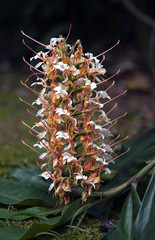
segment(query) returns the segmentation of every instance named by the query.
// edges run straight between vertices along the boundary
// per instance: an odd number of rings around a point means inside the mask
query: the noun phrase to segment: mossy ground
[[[19,96],[31,103],[33,101],[32,96],[34,94],[31,94],[19,84],[19,79],[25,79],[25,77],[15,72],[6,73],[2,75],[3,82],[2,87],[0,91],[0,133],[1,131],[0,140],[0,176],[10,178],[11,176],[9,173],[12,169],[20,167],[22,168],[36,166],[36,160],[38,159],[38,155],[34,152],[25,146],[21,143],[21,139],[24,139],[31,146],[35,141],[28,131],[27,128],[22,125],[21,120],[24,120],[27,124],[34,125],[35,119],[29,114],[26,111],[27,106],[19,101],[18,96]],[[64,227],[58,230],[64,240],[75,239],[83,240],[84,239],[99,239],[103,234],[99,229],[99,227],[104,220],[101,220],[86,216],[82,222],[78,227],[90,233],[87,233],[83,231],[77,230],[72,238],[70,238],[73,233],[76,229]],[[133,128],[133,122],[137,121],[141,117],[131,113],[132,117],[126,120],[121,131],[122,135],[125,135],[126,129],[131,130],[132,134],[139,132],[140,130],[136,124]],[[25,228],[29,227],[33,223],[39,220],[33,219],[23,221],[0,221],[0,227],[10,224],[20,227]],[[115,225],[118,220],[121,207],[111,212],[110,219]],[[42,236],[37,238],[38,240],[57,239],[49,236]],[[147,122],[148,127],[151,126]]]

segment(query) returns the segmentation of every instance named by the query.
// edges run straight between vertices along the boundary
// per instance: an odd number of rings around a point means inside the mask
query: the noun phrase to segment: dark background
[[[8,67],[18,67],[22,64],[21,59],[22,55],[28,56],[28,50],[21,44],[22,36],[20,31],[21,29],[26,33],[36,39],[45,43],[48,43],[49,39],[52,37],[61,35],[66,36],[70,24],[72,24],[72,30],[69,41],[73,43],[76,39],[80,38],[84,46],[84,50],[96,53],[98,53],[113,45],[119,38],[121,41],[121,45],[112,53],[113,57],[116,52],[117,54],[117,58],[116,63],[122,56],[126,59],[138,62],[147,71],[153,70],[154,64],[154,47],[155,41],[153,23],[155,27],[155,0],[80,0],[76,1],[72,0],[28,0],[24,1],[18,0],[6,0],[1,3],[0,13],[2,26],[1,29],[1,69],[4,70]],[[31,41],[30,45],[37,49],[37,46]],[[133,6],[128,6],[127,2],[128,2]]]

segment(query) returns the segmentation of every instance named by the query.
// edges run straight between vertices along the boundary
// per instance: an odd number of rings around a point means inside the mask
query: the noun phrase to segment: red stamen
[[[44,128],[48,131],[50,130],[48,126],[44,124],[44,122],[34,114],[30,111],[27,109],[27,112],[34,116],[36,118],[43,124]]]
[[[99,63],[102,64],[105,59],[105,56],[103,54],[102,61]]]
[[[44,46],[46,49],[46,45],[42,43],[41,43],[36,40],[32,38],[26,34],[21,30],[21,33],[28,38],[33,41],[39,44],[40,45]]]
[[[114,80],[113,82],[105,91],[107,92],[110,88],[114,86],[115,82]]]
[[[110,109],[112,110],[108,110],[110,111],[105,114],[108,115],[117,107],[117,103],[115,103],[115,105]]]
[[[19,100],[25,103],[34,109],[38,111],[39,111],[39,109],[35,107],[31,104],[19,97]]]
[[[109,163],[114,161],[118,158],[130,151],[130,146],[126,151],[113,159],[108,161],[107,163],[109,164]]]
[[[118,42],[110,48],[98,55],[95,57],[100,57],[101,56],[108,52],[114,48],[119,44],[120,40],[118,40]]]
[[[63,44],[65,44],[69,37],[71,31],[72,25],[71,23],[69,29],[69,30],[66,38]]]
[[[24,82],[21,80],[21,84],[33,92],[41,101],[47,108],[49,107],[47,103],[43,100],[42,99],[39,95],[39,93],[33,89],[29,87],[28,87],[26,83],[22,83]]]
[[[107,128],[108,130],[112,127],[117,123],[117,119],[111,126]]]
[[[103,127],[121,118],[126,116],[127,115],[127,111],[126,113],[118,117],[107,123],[101,126]]]
[[[106,102],[103,104],[106,104],[114,100],[123,95],[128,91],[126,89],[124,92],[118,95]]]
[[[45,73],[42,71],[41,71],[38,69],[34,67],[29,63],[26,61],[24,57],[23,56],[23,61],[32,68],[34,69],[40,73],[43,73],[41,74],[46,75],[46,73]]]
[[[27,78],[25,82],[26,82],[33,76],[37,74],[33,72],[33,74],[32,74]],[[32,71],[32,68],[29,69]],[[36,73],[39,74],[43,74],[41,73]]]
[[[46,61],[47,59],[42,57],[29,46],[25,43],[24,39],[22,40],[24,45],[28,48],[40,58],[41,60]]]
[[[108,78],[107,79],[103,79],[100,75],[100,77],[104,80],[98,83],[95,84],[98,85],[100,84],[108,81],[118,74],[120,71],[119,69],[117,72]]]
[[[56,151],[52,150],[45,145],[42,140],[35,135],[29,130],[30,134],[36,138],[40,143],[41,141],[41,143],[44,147],[45,149],[51,152],[55,152]]]
[[[109,145],[113,143],[114,141],[120,137],[120,134],[118,134],[117,137],[114,138],[109,144]]]
[[[112,143],[114,144],[107,146],[109,147],[104,148],[105,150],[123,141],[129,138],[129,136],[125,137],[125,138],[120,140],[115,143]]]
[[[34,129],[27,124],[22,120],[22,124],[24,125],[36,133],[39,134],[39,132]]]
[[[42,154],[36,150],[24,142],[24,140],[21,140],[24,145],[28,147],[32,150],[39,154],[40,155]]]
[[[56,180],[53,176],[47,169],[48,168],[43,167],[42,166],[36,159],[36,163],[38,164],[38,167],[39,165],[41,169],[42,167],[46,172],[47,170],[48,174],[52,177],[51,178],[53,181]]]

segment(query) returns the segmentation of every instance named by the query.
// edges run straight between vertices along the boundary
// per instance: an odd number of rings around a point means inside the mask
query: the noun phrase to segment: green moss
[[[23,228],[29,228],[33,223],[37,223],[40,222],[36,219],[30,219],[32,220],[22,221],[13,221],[15,220],[10,221],[10,224],[13,226]]]
[[[67,226],[60,229],[59,232],[60,234],[61,232],[62,238],[64,240],[83,240],[87,239],[88,240],[92,240],[92,239],[96,240],[100,239],[103,235],[103,232],[100,231],[99,227],[103,222],[103,220],[101,220],[91,217],[85,217],[85,218],[78,228],[82,229],[80,230],[75,230],[76,229],[74,228],[66,227],[70,225],[67,225]],[[56,238],[51,238],[54,240],[56,240]],[[76,221],[75,223],[75,227],[76,227]],[[73,230],[74,232],[75,231],[74,234],[73,235]]]
[[[34,121],[33,117],[26,112],[26,108],[25,104],[21,103],[18,98],[14,93],[12,94],[5,92],[0,92],[0,133],[1,131],[0,140],[0,176],[9,176],[9,172],[13,169],[17,167],[29,167],[36,164],[35,161],[38,157],[37,154],[29,149],[21,143],[21,139],[24,139],[30,146],[36,141],[29,133],[26,127],[21,124],[21,119],[24,119],[28,124],[33,125]],[[30,102],[33,100],[31,98]]]

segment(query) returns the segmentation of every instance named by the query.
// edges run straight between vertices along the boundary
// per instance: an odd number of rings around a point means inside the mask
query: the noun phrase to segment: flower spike
[[[34,116],[37,122],[31,127],[23,121],[21,122],[28,128],[30,133],[38,141],[31,147],[22,140],[23,144],[30,148],[39,154],[39,158],[36,162],[44,172],[40,176],[46,179],[50,179],[51,183],[48,190],[54,189],[54,196],[59,198],[60,203],[67,205],[70,201],[71,194],[74,189],[80,186],[83,190],[82,195],[82,202],[86,201],[91,192],[97,190],[101,185],[101,175],[103,172],[110,173],[110,169],[106,166],[120,156],[113,157],[113,154],[118,144],[127,139],[118,140],[120,135],[114,138],[110,131],[120,118],[124,117],[126,113],[112,120],[108,117],[118,104],[116,102],[106,113],[103,109],[105,105],[123,95],[126,91],[112,98],[108,95],[115,82],[110,83],[109,87],[104,87],[104,83],[110,80],[120,72],[118,71],[107,79],[103,79],[106,71],[102,64],[105,58],[104,54],[113,48],[118,45],[119,41],[112,47],[95,57],[92,53],[83,53],[83,48],[79,39],[73,46],[67,43],[71,30],[71,24],[66,38],[61,37],[55,38],[51,38],[49,45],[43,44],[30,37],[22,31],[23,35],[33,41],[45,48],[45,52],[41,51],[37,53],[23,41],[24,45],[36,55],[29,60],[34,60],[39,59],[39,63],[33,66],[23,58],[24,62],[29,66],[32,73],[22,85],[29,89],[38,98],[31,104],[20,98],[18,98],[36,111],[36,113],[26,110]],[[36,76],[36,81],[29,86],[28,81],[32,76]],[[97,59],[102,55],[102,60]],[[97,88],[102,86],[102,90]]]

